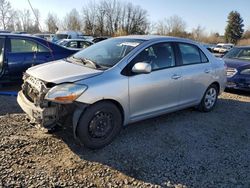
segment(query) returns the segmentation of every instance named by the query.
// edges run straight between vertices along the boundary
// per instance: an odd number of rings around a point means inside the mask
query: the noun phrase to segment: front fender
[[[75,139],[78,140],[76,133],[76,128],[77,130],[78,123],[80,119],[80,118],[88,106],[88,104],[77,104],[77,106],[73,114],[72,120],[73,126],[73,134]]]

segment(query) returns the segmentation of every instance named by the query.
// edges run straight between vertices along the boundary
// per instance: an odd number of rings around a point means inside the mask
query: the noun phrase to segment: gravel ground
[[[243,93],[223,93],[220,97],[216,108],[211,113],[202,113],[189,109],[133,124],[126,127],[115,141],[105,148],[98,150],[89,150],[74,142],[70,127],[63,128],[52,134],[43,133],[25,122],[25,116],[20,110],[15,101],[15,97],[6,97],[0,96],[0,183],[0,187],[174,187],[178,188],[189,187],[201,187],[250,188],[250,95]]]

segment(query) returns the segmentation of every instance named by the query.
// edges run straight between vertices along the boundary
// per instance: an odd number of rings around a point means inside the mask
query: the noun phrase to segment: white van
[[[230,50],[230,49],[234,47],[234,44],[228,43],[219,43],[213,48],[213,52],[220,53],[224,53]]]
[[[83,33],[78,31],[57,31],[52,40],[52,42],[56,42],[63,39],[74,39],[83,38]]]

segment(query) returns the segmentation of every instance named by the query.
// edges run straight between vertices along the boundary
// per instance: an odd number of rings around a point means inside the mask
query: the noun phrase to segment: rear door
[[[204,93],[211,82],[212,82],[213,72],[212,66],[209,60],[198,46],[192,44],[186,43],[178,43],[178,49],[180,59],[181,57],[182,63],[182,67],[181,65],[182,73],[182,78],[183,82],[182,83],[180,101],[180,105],[185,106],[190,106],[190,105],[199,103]]]
[[[36,51],[33,65],[37,65],[48,62],[54,60],[53,52],[46,46],[43,46],[45,45],[39,43],[38,41],[37,44],[37,51]]]

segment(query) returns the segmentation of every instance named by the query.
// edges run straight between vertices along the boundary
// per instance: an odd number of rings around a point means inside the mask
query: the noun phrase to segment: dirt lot
[[[82,147],[74,142],[70,127],[62,129],[52,134],[46,134],[36,129],[25,122],[25,116],[16,104],[14,97],[0,97],[0,187],[180,187],[220,187],[233,188],[237,187],[250,188],[250,95],[246,93],[224,93],[220,97],[216,108],[210,113],[202,113],[189,109],[148,120],[127,126],[113,143],[103,149],[92,151]]]

